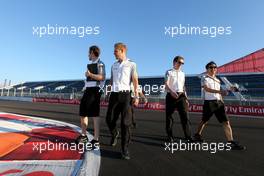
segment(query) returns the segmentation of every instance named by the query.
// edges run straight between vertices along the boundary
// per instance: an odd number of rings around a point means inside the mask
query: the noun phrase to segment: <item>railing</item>
[[[34,92],[27,90],[4,89],[0,89],[0,97],[2,96],[9,97],[7,96],[14,97],[34,97],[49,98],[70,99],[81,99],[83,92],[78,92],[74,90],[70,93],[58,93],[48,92],[34,91]],[[224,97],[224,101],[226,105],[237,105],[258,106],[263,106],[264,104],[264,97],[256,97],[246,96],[244,97],[248,100],[246,101],[237,100],[234,96]],[[146,95],[148,102],[157,102],[164,103],[165,101],[165,95],[167,94],[163,94],[159,95]],[[203,99],[199,96],[189,96],[189,99],[190,103],[197,104],[201,104],[203,103]],[[102,99],[106,98],[103,94]]]

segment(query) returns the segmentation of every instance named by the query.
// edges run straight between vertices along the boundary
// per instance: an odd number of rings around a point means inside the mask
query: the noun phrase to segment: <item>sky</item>
[[[187,74],[198,74],[204,71],[205,64],[212,60],[221,65],[263,48],[264,38],[264,10],[264,1],[260,0],[247,1],[243,0],[224,0],[220,1],[212,0],[147,0],[143,1],[129,0],[98,0],[94,1],[88,0],[0,0],[0,65],[0,85],[6,80],[11,80],[12,84],[30,81],[62,80],[83,79],[88,61],[88,48],[92,45],[98,45],[101,49],[101,60],[105,63],[107,77],[110,77],[111,65],[116,61],[113,52],[114,43],[121,42],[126,44],[128,48],[127,56],[137,64],[139,76],[159,76],[164,75],[166,71],[172,67],[172,59],[179,54],[185,58],[185,64],[182,70]],[[76,28],[75,33],[71,34],[53,34],[50,28],[50,34],[40,34],[40,28],[47,31],[48,26],[53,27],[65,27],[69,29]],[[78,27],[88,27],[88,34],[82,37],[77,31]],[[192,27],[200,27],[205,32],[195,33],[186,32]],[[216,28],[218,33],[214,33]]]

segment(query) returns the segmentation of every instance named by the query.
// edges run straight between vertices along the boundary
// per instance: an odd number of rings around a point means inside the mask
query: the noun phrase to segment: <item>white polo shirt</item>
[[[112,87],[112,92],[126,91],[130,91],[131,89],[132,74],[135,74],[136,72],[136,63],[132,61],[127,58],[127,59],[121,62],[121,63],[118,61],[113,64],[111,69]]]
[[[184,72],[180,71],[182,70],[177,70],[173,68],[173,69],[168,70],[165,75],[165,82],[168,82],[168,86],[171,90],[175,92],[179,92],[183,93],[184,91],[185,80],[185,76]]]
[[[216,90],[220,90],[221,87],[220,80],[215,77],[212,77],[208,75],[205,75],[203,78],[202,76],[201,83],[202,88],[205,84],[208,88]],[[218,93],[212,93],[208,92],[203,89],[204,97],[205,100],[221,100],[221,95]]]

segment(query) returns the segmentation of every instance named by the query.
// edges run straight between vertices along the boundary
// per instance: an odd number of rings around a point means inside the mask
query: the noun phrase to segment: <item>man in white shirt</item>
[[[242,150],[246,148],[233,140],[233,138],[232,129],[228,118],[225,111],[225,107],[222,96],[224,96],[228,94],[228,90],[221,90],[221,83],[219,79],[218,80],[216,76],[217,70],[217,66],[215,62],[211,61],[205,66],[207,71],[207,73],[205,77],[201,79],[201,85],[204,92],[204,96],[203,115],[201,121],[199,125],[196,133],[194,137],[196,141],[202,142],[203,141],[201,135],[204,128],[207,123],[212,116],[215,115],[219,122],[222,123],[227,141],[231,143],[231,149],[234,150]]]
[[[79,114],[81,118],[81,124],[82,134],[77,138],[76,142],[79,143],[87,143],[88,139],[86,133],[88,125],[88,118],[92,117],[93,118],[94,128],[94,139],[89,142],[92,144],[92,149],[98,148],[99,146],[99,142],[100,120],[99,116],[100,112],[100,100],[102,92],[100,91],[103,86],[104,86],[105,74],[105,67],[104,63],[100,60],[99,56],[100,54],[100,50],[98,46],[91,46],[89,49],[89,58],[90,62],[87,66],[87,70],[85,73],[86,78],[85,82],[84,93],[80,103]]]
[[[185,76],[184,72],[182,72],[181,68],[184,63],[184,58],[180,56],[176,56],[173,61],[173,68],[167,71],[165,75],[165,86],[167,91],[166,100],[166,131],[168,136],[168,140],[173,143],[173,118],[172,116],[176,108],[177,108],[181,121],[182,126],[186,140],[191,141],[192,141],[191,137],[190,120],[189,122],[188,111],[188,102],[186,93],[185,88]]]
[[[119,132],[116,127],[116,123],[119,117],[113,114],[117,114],[121,113],[121,146],[122,150],[121,152],[122,158],[127,160],[130,159],[128,149],[128,145],[130,141],[131,136],[130,131],[130,127],[132,122],[131,109],[131,89],[130,85],[132,80],[134,87],[134,91],[135,95],[133,105],[137,106],[139,102],[138,91],[138,76],[136,68],[136,64],[127,58],[126,54],[127,52],[127,48],[125,44],[121,43],[116,43],[114,47],[114,54],[117,60],[113,65],[111,69],[111,86],[112,84],[111,90],[112,90],[110,95],[108,108],[106,118],[106,122],[112,135],[111,141],[111,145],[114,146],[117,144],[117,139],[119,135]]]

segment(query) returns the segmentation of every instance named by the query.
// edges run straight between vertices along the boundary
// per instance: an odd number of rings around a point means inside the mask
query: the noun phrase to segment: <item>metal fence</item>
[[[48,98],[69,99],[81,99],[83,92],[72,91],[71,93],[61,93],[43,92],[39,91],[23,90],[10,89],[0,88],[0,96],[5,97],[29,97],[36,98],[34,97],[41,98]],[[264,97],[256,97],[252,98],[251,96],[246,96],[247,101],[238,100],[233,96],[226,96],[228,97],[224,97],[225,104],[230,105],[235,105],[256,106],[263,106],[264,104]],[[157,102],[164,103],[165,101],[165,93],[158,95],[145,95],[148,100],[148,102]],[[198,97],[190,96],[192,97],[188,97],[191,104],[201,104],[203,103],[203,99],[199,96]],[[104,94],[101,99],[105,99],[106,95]]]

